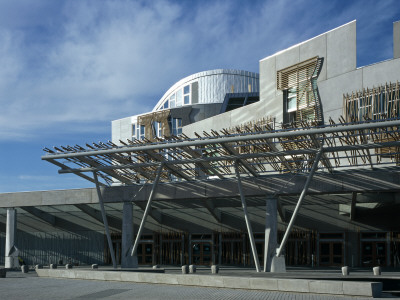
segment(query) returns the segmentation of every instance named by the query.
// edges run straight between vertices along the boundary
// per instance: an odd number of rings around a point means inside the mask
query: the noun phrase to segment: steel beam
[[[207,162],[226,161],[230,161],[240,159],[263,158],[274,157],[286,155],[316,154],[319,151],[312,149],[301,149],[297,150],[292,150],[273,152],[252,153],[236,155],[229,155],[213,157],[199,158],[178,160],[166,161],[162,162],[173,169],[174,165]],[[154,166],[158,166],[159,162],[154,162],[150,163],[144,163],[121,165],[114,165],[98,167],[68,168],[62,168],[57,172],[61,174],[68,173],[74,173],[78,174],[82,172],[88,172],[130,168]],[[323,147],[321,151],[324,153],[357,150],[362,150],[378,148],[395,147],[400,147],[400,141],[392,141],[394,142],[374,143],[329,147]],[[53,157],[53,160],[60,158],[58,157]],[[191,179],[187,177],[186,180]]]
[[[221,212],[216,209],[214,204],[211,200],[205,199],[202,200],[202,201],[205,207],[217,222],[219,223],[223,222],[221,220]]]
[[[259,176],[258,175],[257,170],[244,159],[240,158],[238,158],[239,161],[243,166],[246,169],[255,177]],[[229,154],[234,155],[238,157],[240,157],[240,155],[236,149],[235,149],[230,145],[223,143],[221,143],[221,145]]]
[[[94,180],[95,180],[96,188],[99,200],[103,222],[105,229],[109,248],[113,265],[113,268],[116,270],[117,266],[115,255],[111,238],[109,230],[107,217],[104,206],[103,198],[100,190],[98,178],[96,172],[93,172]]]
[[[260,273],[261,269],[259,261],[255,243],[252,229],[250,221],[247,210],[247,206],[245,198],[243,193],[240,175],[238,167],[238,163],[236,160],[235,165],[236,176],[238,181],[238,187],[242,204],[242,206],[244,213],[246,224],[247,229],[249,237],[252,250],[253,257],[256,267],[256,271]]]
[[[49,213],[43,211],[35,207],[19,207],[23,210],[24,210],[29,213],[38,218],[44,222],[54,227],[55,225],[56,227],[56,220],[55,216],[54,216]]]
[[[76,204],[74,206],[76,207],[80,210],[94,219],[102,223],[103,223],[102,215],[101,211],[99,211],[96,209],[86,204]],[[122,225],[122,221],[118,218],[111,216],[107,216],[108,225],[113,228],[119,231],[121,231]]]
[[[157,150],[167,148],[176,148],[188,146],[203,146],[212,144],[229,143],[262,139],[286,138],[302,136],[342,132],[345,131],[353,131],[364,130],[388,127],[396,127],[400,126],[400,120],[394,120],[396,121],[375,122],[352,125],[334,126],[331,127],[315,128],[304,130],[289,131],[273,132],[227,137],[207,139],[180,141],[173,142],[169,141],[155,144],[137,145],[106,149],[104,150],[86,151],[66,153],[48,154],[41,157],[42,160],[46,160],[66,158],[79,157],[98,155],[113,153],[138,152],[142,151],[143,152],[150,150]]]
[[[154,197],[155,193],[164,165],[165,164],[161,163],[157,171],[156,176],[153,183],[152,189],[150,193],[146,207],[141,222],[137,235],[136,239],[131,252],[131,256],[137,255],[136,254],[137,250],[141,236],[144,226],[145,223],[150,210],[151,210],[151,203]]]
[[[278,247],[276,256],[279,257],[281,254],[284,247],[285,246],[291,231],[291,229],[297,216],[299,210],[302,202],[305,197],[309,187],[311,181],[316,170],[317,170],[318,164],[322,155],[322,144],[321,147],[319,151],[318,151],[313,163],[312,167],[308,176],[304,187],[302,191],[294,211],[286,231],[279,248]]]

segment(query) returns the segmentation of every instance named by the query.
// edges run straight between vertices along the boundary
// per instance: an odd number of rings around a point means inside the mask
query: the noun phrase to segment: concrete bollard
[[[43,265],[39,264],[38,264],[36,265],[35,266],[35,270],[39,269],[43,269]]]
[[[26,265],[22,265],[21,268],[22,273],[28,273],[29,269],[30,268]]]
[[[188,274],[189,270],[189,269],[188,265],[183,265],[182,268],[182,274]]]
[[[189,273],[192,274],[196,273],[196,266],[194,265],[190,265],[189,268]]]
[[[91,268],[94,269],[98,269],[98,264],[92,264]]]
[[[348,276],[349,274],[349,267],[348,266],[344,266],[343,268],[342,266],[342,275],[344,276]]]
[[[211,269],[212,274],[218,274],[219,270],[219,266],[217,265],[213,265],[212,264]]]
[[[57,264],[50,264],[50,269],[57,269]]]
[[[154,264],[153,269],[159,269],[161,267],[159,265],[155,265]]]
[[[376,276],[381,275],[381,269],[378,265],[377,267],[373,267],[373,274]]]
[[[73,268],[72,264],[66,264],[65,267],[67,269],[72,269]]]

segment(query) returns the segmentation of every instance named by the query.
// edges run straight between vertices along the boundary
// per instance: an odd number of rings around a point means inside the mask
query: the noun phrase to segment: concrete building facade
[[[399,21],[393,24],[393,59],[358,68],[356,58],[356,20],[260,60],[260,74],[234,70],[217,70],[198,73],[178,81],[161,98],[151,112],[112,121],[112,143],[101,145],[111,163],[105,168],[85,157],[88,171],[103,171],[104,178],[110,176],[109,186],[93,189],[0,194],[1,222],[7,225],[13,221],[5,216],[15,207],[19,214],[17,227],[26,231],[7,233],[5,252],[6,261],[13,243],[26,233],[35,236],[39,230],[28,230],[21,219],[57,236],[62,232],[72,231],[79,247],[88,250],[85,255],[75,254],[80,263],[111,263],[111,247],[116,254],[116,263],[128,267],[137,263],[128,254],[136,233],[139,237],[135,253],[139,265],[165,264],[170,265],[192,264],[205,265],[211,264],[248,266],[264,260],[265,270],[269,270],[276,249],[283,242],[286,265],[311,266],[399,266],[400,227],[396,221],[400,202],[400,182],[397,125],[388,125],[384,132],[377,129],[347,129],[346,134],[334,133],[342,145],[332,145],[326,136],[338,126],[374,126],[375,122],[395,122],[400,119],[400,58]],[[249,134],[265,134],[266,144],[278,141],[275,146],[268,146],[265,153],[275,152],[275,161],[265,168],[254,171],[260,158],[241,156],[258,154],[255,140],[236,151],[220,142],[225,152],[217,151],[208,144],[199,155],[195,147],[183,146],[178,154],[186,151],[191,160],[208,158],[195,166],[188,181],[178,176],[185,173],[174,164],[164,173],[153,199],[151,184],[157,169],[150,175],[144,170],[151,159],[140,159],[152,147],[169,148],[161,143],[179,142],[194,145],[200,136],[210,138],[234,138],[238,146],[249,127]],[[308,153],[292,155],[300,148],[284,142],[285,137],[302,130],[314,130],[322,143],[321,151],[313,153],[307,162],[304,158]],[[374,148],[350,150],[340,150],[343,155],[321,154],[323,147],[346,146],[380,144]],[[207,169],[217,164],[213,161],[224,155],[235,158],[235,165],[226,165],[207,175]],[[107,242],[102,225],[103,220],[98,205],[104,202],[112,239]],[[71,153],[81,151],[76,149],[48,151],[53,164],[59,154],[72,159]],[[112,173],[117,164],[132,164],[133,173]],[[165,165],[171,150],[162,153],[151,157]],[[141,220],[148,214],[149,220],[138,235]],[[29,245],[19,251],[30,261]],[[70,255],[54,251],[53,256],[67,260]],[[296,219],[286,242],[286,229],[290,226],[293,215]],[[120,157],[116,154],[123,146],[132,147]],[[236,180],[253,170],[254,178],[244,176],[238,187]],[[298,212],[297,207],[304,191],[308,192]],[[74,170],[77,174],[93,182],[97,180]],[[303,169],[292,172],[299,160]],[[89,246],[98,242],[97,254]],[[135,156],[134,147],[142,147],[139,155]],[[146,207],[147,199],[152,199],[152,209]],[[322,157],[318,167],[318,154]],[[96,237],[86,238],[95,232]],[[225,169],[227,176],[220,175]]]

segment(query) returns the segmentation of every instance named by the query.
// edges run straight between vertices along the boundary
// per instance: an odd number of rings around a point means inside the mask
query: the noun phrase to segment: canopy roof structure
[[[263,128],[256,126],[234,134],[226,130],[221,131],[222,135],[215,131],[210,134],[204,132],[204,137],[198,136],[194,139],[186,136],[172,137],[153,143],[149,141],[120,141],[124,146],[119,146],[111,142],[88,145],[86,149],[77,145],[73,147],[69,146],[54,147],[55,151],[45,148],[48,154],[41,158],[61,167],[58,173],[74,173],[95,183],[113,265],[116,269],[116,261],[100,186],[119,182],[126,185],[153,183],[142,219],[131,252],[132,256],[136,255],[141,235],[159,182],[195,181],[204,179],[236,177],[250,243],[257,272],[261,270],[242,184],[241,174],[255,177],[285,173],[309,173],[280,245],[274,254],[278,261],[282,259],[281,255],[312,179],[318,169],[329,172],[342,167],[348,168],[375,167],[388,164],[399,165],[400,129],[400,120],[367,122],[347,124],[342,121],[338,126],[332,120],[329,126],[312,127],[307,123],[301,123],[302,127],[279,130],[275,130],[267,123]],[[268,269],[271,255],[264,252],[264,271]],[[86,172],[93,172],[93,178],[84,174]],[[98,180],[102,178],[103,184]]]
[[[217,178],[227,178],[235,176],[234,162],[238,162],[240,174],[254,176],[270,175],[288,172],[295,173],[308,172],[317,152],[321,149],[322,155],[318,170],[330,172],[340,168],[357,167],[376,167],[389,164],[399,165],[400,131],[400,120],[386,121],[349,123],[332,124],[319,127],[312,127],[304,122],[303,127],[278,130],[273,130],[270,126],[247,128],[243,131],[232,134],[225,130],[220,133],[213,131],[209,134],[204,131],[204,136],[195,138],[184,136],[165,138],[156,142],[146,141],[120,141],[123,145],[119,146],[111,142],[87,144],[85,148],[78,145],[56,147],[52,150],[45,147],[46,154],[41,158],[60,167],[59,173],[74,173],[94,183],[95,179],[83,173],[88,172],[97,172],[102,185],[110,185],[117,181],[126,185],[147,183],[153,182],[156,176],[157,166],[164,165],[159,182],[187,181]]]

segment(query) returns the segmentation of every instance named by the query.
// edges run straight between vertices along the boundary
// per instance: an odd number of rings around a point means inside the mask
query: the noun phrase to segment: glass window
[[[162,136],[162,126],[161,122],[157,122],[157,121],[153,123],[154,129],[154,135],[157,137],[161,138]]]
[[[185,106],[186,104],[190,104],[190,96],[189,95],[185,95],[184,98],[184,102]]]
[[[296,88],[291,88],[286,92],[288,93],[287,100],[287,111],[289,112],[296,111],[297,109],[297,97]]]
[[[184,105],[190,104],[190,85],[188,85],[183,88],[184,100]]]
[[[164,102],[163,109],[167,109],[169,106],[169,100],[168,99]]]
[[[175,94],[171,95],[169,102],[170,101],[169,105],[170,103],[170,108],[174,108],[176,106],[175,103]]]
[[[181,134],[182,134],[182,119],[178,118],[171,118],[170,121],[171,134],[177,136]]]
[[[182,106],[182,90],[179,90],[176,94],[176,107]]]
[[[189,94],[190,92],[190,85],[188,85],[184,87],[184,94]]]
[[[133,134],[132,139],[143,140],[145,136],[145,127],[144,125],[134,124],[132,126],[132,132]]]

